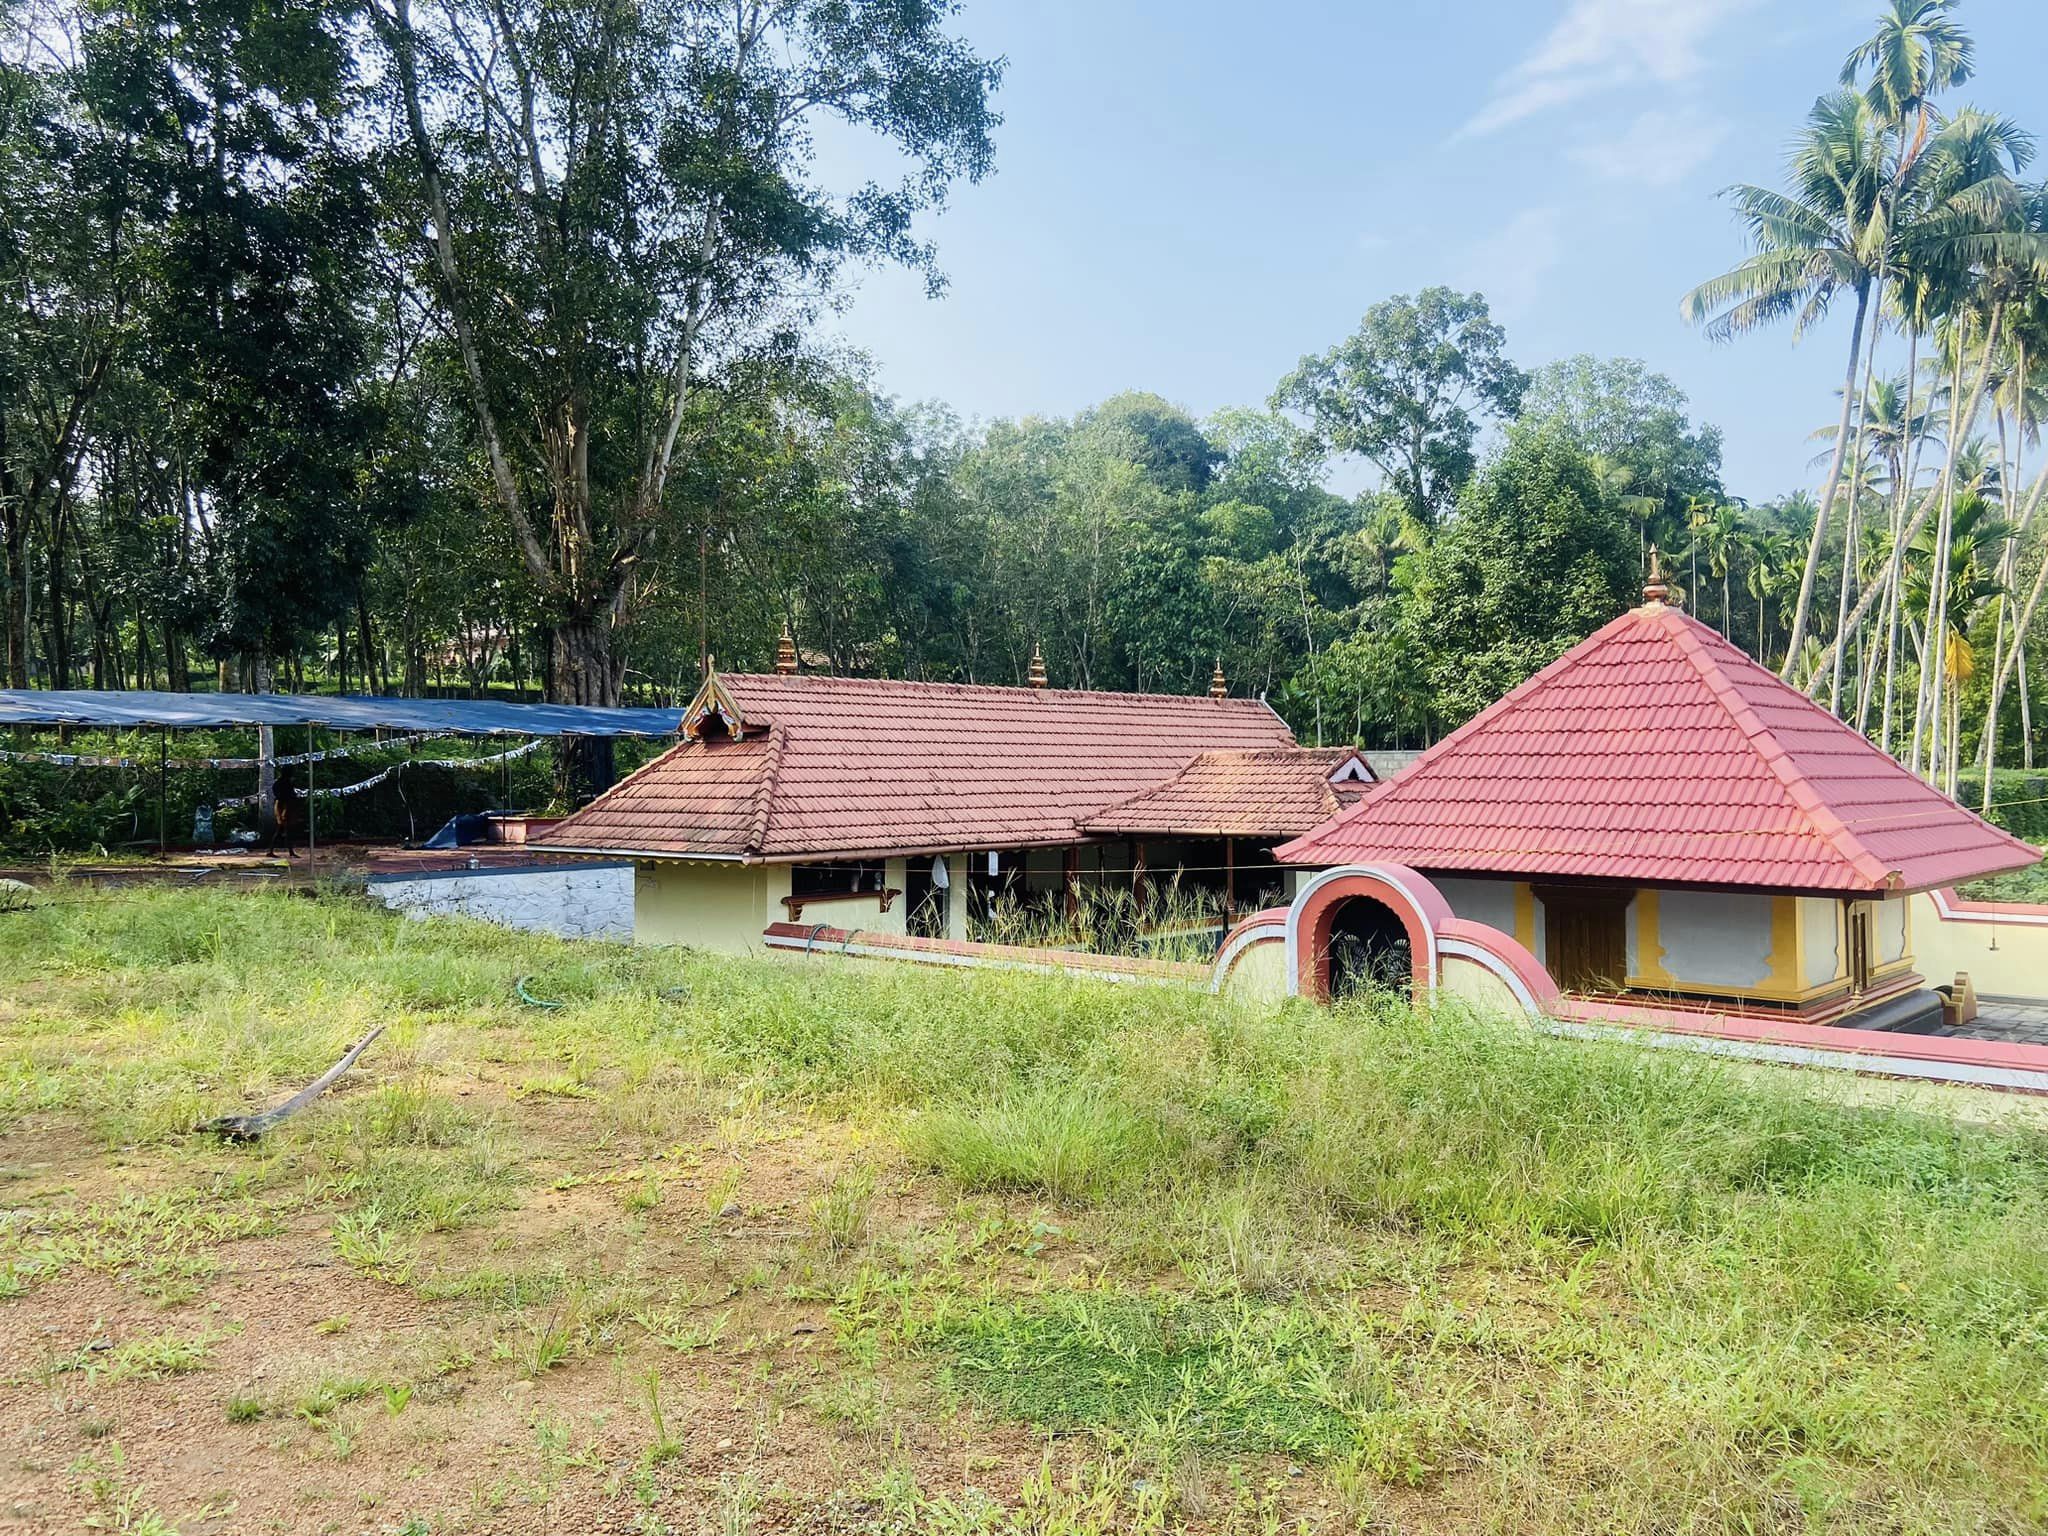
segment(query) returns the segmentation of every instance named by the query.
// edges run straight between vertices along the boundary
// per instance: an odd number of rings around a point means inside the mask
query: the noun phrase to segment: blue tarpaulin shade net
[[[157,727],[172,729],[315,725],[338,731],[386,730],[537,737],[569,735],[661,737],[676,732],[683,711],[645,708],[607,708],[469,700],[344,696],[72,690],[0,690],[0,726],[61,726],[114,729]]]

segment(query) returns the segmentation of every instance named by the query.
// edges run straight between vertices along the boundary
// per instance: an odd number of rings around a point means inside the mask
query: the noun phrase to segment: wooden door
[[[1561,989],[1568,991],[1612,992],[1625,988],[1627,973],[1626,944],[1626,913],[1631,892],[1593,888],[1540,888],[1536,893],[1545,906],[1546,966]]]
[[[1876,965],[1876,939],[1874,906],[1867,902],[1847,903],[1847,967],[1852,994],[1859,995],[1869,988]]]

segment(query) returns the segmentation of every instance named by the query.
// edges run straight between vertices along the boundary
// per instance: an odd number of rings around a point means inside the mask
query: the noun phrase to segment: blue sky
[[[1334,344],[1376,299],[1439,282],[1484,291],[1524,367],[1580,351],[1642,357],[1688,391],[1697,418],[1722,426],[1729,489],[1758,501],[1817,480],[1809,431],[1831,417],[1846,344],[1846,316],[1794,345],[1788,329],[1717,346],[1678,318],[1686,288],[1741,259],[1743,238],[1715,193],[1731,181],[1775,182],[1785,142],[1876,13],[1875,0],[1455,0],[1443,4],[1321,0],[1263,6],[1212,0],[968,0],[962,25],[983,50],[1008,56],[996,172],[930,223],[951,287],[936,301],[902,273],[868,274],[836,323],[842,338],[873,358],[877,387],[903,401],[941,399],[967,418],[1072,413],[1122,388],[1150,388],[1202,415],[1226,405],[1259,403],[1301,355]],[[1972,0],[1957,13],[1978,39],[1979,75],[1949,99],[2005,112],[2048,135],[2040,65],[2048,56],[2048,5],[2039,0]]]

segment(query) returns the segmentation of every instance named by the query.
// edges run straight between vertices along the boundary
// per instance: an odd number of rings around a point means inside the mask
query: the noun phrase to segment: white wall
[[[1802,897],[1798,899],[1802,962],[1801,987],[1819,987],[1843,974],[1843,958],[1840,948],[1843,907],[1837,899]]]
[[[1958,973],[1969,973],[1979,997],[2048,1001],[2048,907],[1943,919],[1930,892],[1911,895],[1911,928],[1917,970],[1932,985],[1950,985]]]
[[[1713,986],[1753,987],[1769,978],[1772,968],[1772,898],[1762,895],[1664,889],[1659,892],[1658,934],[1663,950],[1663,966],[1678,985],[1690,983]],[[1639,966],[1638,956],[1631,952],[1631,967]]]
[[[1909,936],[1907,917],[1910,898],[1903,896],[1890,896],[1876,904],[1875,923],[1880,963],[1891,963],[1907,957]]]
[[[1484,924],[1511,936],[1516,934],[1516,882],[1509,880],[1440,877],[1431,880],[1457,917]]]
[[[764,926],[788,915],[778,901],[769,902],[770,881],[779,875],[785,894],[789,877],[787,867],[704,862],[698,863],[646,861],[638,866],[635,880],[633,933],[637,943],[679,945],[740,955],[759,951]]]
[[[404,876],[372,876],[367,883],[368,894],[387,907],[414,917],[463,916],[522,930],[550,932],[566,937],[630,941],[634,932],[634,878],[631,864],[603,864],[506,867]]]

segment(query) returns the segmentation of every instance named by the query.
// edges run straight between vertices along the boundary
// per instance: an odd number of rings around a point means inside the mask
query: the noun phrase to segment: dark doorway
[[[932,877],[932,860],[913,857],[907,860],[905,874],[906,932],[913,937],[941,938],[945,935],[947,890],[938,886]]]
[[[1569,992],[1619,992],[1627,987],[1626,914],[1632,891],[1588,887],[1584,888],[1539,888],[1535,893],[1544,904],[1546,965],[1560,989]]]
[[[1397,914],[1381,902],[1365,897],[1352,897],[1340,903],[1332,917],[1327,952],[1329,998],[1334,1001],[1373,990],[1409,991],[1413,980],[1412,948],[1407,929]]]

